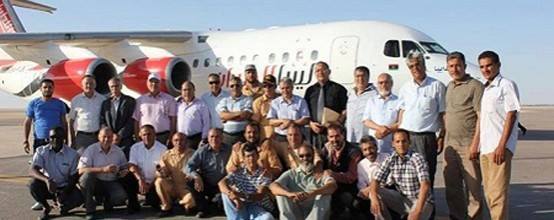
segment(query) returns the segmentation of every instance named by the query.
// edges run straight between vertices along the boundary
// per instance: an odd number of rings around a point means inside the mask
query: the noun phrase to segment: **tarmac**
[[[520,115],[520,121],[529,129],[524,137],[520,135],[512,165],[512,175],[509,195],[510,201],[510,219],[525,219],[550,220],[554,219],[554,106],[525,106]],[[24,110],[13,109],[15,110],[0,110],[0,219],[35,219],[40,215],[40,211],[31,211],[30,207],[34,202],[29,192],[27,185],[30,179],[28,174],[30,155],[25,154],[22,147]],[[439,162],[435,186],[435,198],[437,206],[437,219],[448,219],[448,210],[445,199],[442,171],[442,162]],[[146,208],[138,214],[128,215],[124,207],[117,208],[113,213],[104,214],[99,206],[98,218],[115,219],[158,219],[157,214],[154,210]],[[82,219],[85,214],[84,209],[80,208],[71,212],[72,216],[59,217],[57,209],[52,211],[55,219]],[[182,211],[177,211],[177,215],[163,219],[183,219]],[[224,219],[224,216],[211,218],[214,219]],[[187,219],[195,219],[192,217],[183,217]],[[438,161],[443,161],[441,155]]]

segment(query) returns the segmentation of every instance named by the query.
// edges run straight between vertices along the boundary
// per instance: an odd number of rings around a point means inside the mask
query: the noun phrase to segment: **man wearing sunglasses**
[[[201,98],[207,106],[209,110],[211,124],[210,128],[217,128],[222,129],[223,127],[220,117],[217,111],[216,112],[216,107],[221,100],[226,97],[230,96],[229,91],[222,90],[221,85],[220,76],[215,73],[211,73],[208,77],[209,88],[210,90],[202,95]]]
[[[280,95],[276,91],[276,78],[272,75],[265,75],[263,81],[263,91],[264,91],[263,95],[255,99],[253,103],[253,114],[251,119],[259,123],[261,127],[261,137],[264,139],[272,137],[273,133],[273,128],[270,124],[269,118],[267,118],[270,107],[271,101],[275,99]]]
[[[252,98],[242,94],[241,87],[242,89],[242,83],[240,77],[233,77],[229,84],[231,95],[232,96],[223,98],[217,105],[216,109],[223,123],[223,141],[226,145],[231,146],[242,139],[245,128],[252,114]]]

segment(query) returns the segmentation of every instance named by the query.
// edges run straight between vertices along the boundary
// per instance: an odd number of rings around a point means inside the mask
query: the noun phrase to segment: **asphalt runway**
[[[512,176],[510,190],[510,219],[531,219],[550,220],[554,219],[554,107],[532,106],[534,107],[524,107],[519,119],[528,129],[526,136],[520,136],[513,161],[512,168]],[[29,180],[28,173],[28,162],[31,156],[25,154],[22,148],[23,132],[22,124],[24,117],[24,110],[0,110],[0,219],[36,219],[41,212],[29,210],[30,206],[34,203],[29,193],[27,185]],[[444,195],[444,187],[442,173],[442,162],[439,166],[436,177],[435,192],[437,207],[437,219],[448,219],[448,212]],[[157,219],[157,213],[149,209],[144,209],[141,213],[134,215],[127,215],[123,207],[108,216],[99,211],[99,218],[120,219]],[[82,219],[85,214],[82,208],[72,212],[77,215],[55,219]],[[183,219],[182,214],[164,219]],[[224,219],[224,217],[218,217],[212,219]],[[54,209],[53,214],[58,214]],[[185,219],[193,219],[191,216]],[[441,156],[439,161],[443,161]]]

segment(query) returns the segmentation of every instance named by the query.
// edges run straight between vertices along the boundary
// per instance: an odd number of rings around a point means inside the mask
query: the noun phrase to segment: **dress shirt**
[[[340,114],[344,110],[346,109],[347,98],[347,90],[341,85],[335,82],[331,81],[327,81],[323,86],[323,92],[324,106]],[[317,117],[319,113],[317,107],[321,89],[322,86],[318,83],[316,83],[309,87],[306,91],[304,98],[306,100],[312,121],[318,121],[316,115]]]
[[[31,167],[37,166],[41,168],[46,176],[51,179],[56,183],[58,187],[63,187],[67,185],[69,180],[69,177],[77,174],[77,168],[79,156],[75,150],[65,145],[57,153],[52,149],[50,144],[37,148],[36,152],[33,156],[32,163]]]
[[[189,175],[193,176],[198,176],[202,178],[204,182],[210,185],[217,185],[220,180],[226,175],[225,167],[229,159],[231,152],[231,147],[227,146],[223,142],[219,151],[217,152],[210,147],[209,144],[203,144],[195,151],[193,155],[189,160],[187,164],[186,170]]]
[[[370,120],[379,125],[390,126],[394,124],[397,120],[398,116],[400,101],[396,95],[392,94],[386,97],[380,95],[376,95],[370,98],[367,103],[364,111],[363,120]],[[392,134],[390,134],[381,139],[377,139],[377,143],[379,152],[390,153],[393,151],[392,144]],[[369,135],[375,136],[376,131],[373,129],[369,129]]]
[[[437,132],[440,125],[439,114],[445,111],[445,96],[446,88],[443,83],[431,77],[427,76],[419,86],[413,79],[404,84],[400,90],[399,96],[401,101],[400,108],[404,111],[400,128],[414,132]]]
[[[202,138],[207,138],[208,132],[210,128],[210,117],[208,108],[202,100],[195,98],[192,102],[186,103],[181,97],[177,103],[177,131],[183,133],[187,136],[191,136],[200,133],[202,134]]]
[[[79,94],[72,99],[71,104],[71,108],[69,114],[70,119],[74,120],[74,127],[76,131],[89,132],[97,132],[100,127],[100,115],[102,102],[107,98],[95,91],[93,95],[90,99],[82,93]]]
[[[306,101],[299,96],[293,95],[289,104],[282,96],[275,99],[271,101],[270,108],[266,118],[270,119],[282,119],[297,120],[303,118],[310,117],[308,107]],[[287,133],[286,129],[280,129],[279,127],[275,127],[275,132],[280,135],[286,135]]]
[[[168,174],[171,178],[174,185],[186,186],[186,181],[185,177],[187,176],[183,172],[183,167],[185,167],[188,161],[194,152],[192,149],[188,148],[182,153],[180,153],[178,147],[174,147],[163,154],[160,161],[160,166],[165,168],[168,172]]]
[[[149,149],[146,148],[144,142],[140,142],[136,143],[131,147],[129,163],[135,165],[139,167],[142,173],[141,173],[147,183],[152,183],[156,176],[156,167],[160,162],[162,156],[167,150],[166,146],[157,141],[155,141],[154,145]]]
[[[280,95],[276,93],[275,97],[271,98],[267,96],[264,94],[254,100],[253,105],[253,114],[258,115],[261,117],[259,123],[261,127],[261,137],[265,138],[269,138],[272,137],[273,133],[273,127],[269,124],[269,120],[267,117],[267,115],[269,111],[271,102]]]
[[[225,91],[226,90],[221,90],[218,96],[212,95],[214,94],[210,91],[207,92],[202,95],[201,98],[207,106],[209,110],[210,116],[211,128],[223,128],[223,125],[220,118],[218,113],[216,110],[216,108],[219,103],[223,98],[228,97],[230,96],[229,92]]]
[[[176,116],[176,102],[172,96],[161,91],[158,95],[154,96],[149,93],[143,95],[136,99],[136,107],[133,116],[134,119],[138,121],[140,126],[147,124],[154,126],[156,133],[170,131],[171,123],[170,117]]]
[[[361,190],[369,186],[369,185],[374,178],[376,173],[379,168],[380,163],[382,163],[389,155],[390,154],[382,153],[378,153],[375,161],[371,162],[368,158],[365,158],[360,161],[357,166],[357,175],[358,173],[357,187],[360,191]]]
[[[377,94],[375,87],[371,84],[369,84],[360,95],[357,95],[356,86],[348,91],[348,98],[346,110],[346,120],[345,124],[346,132],[346,140],[351,143],[359,143],[362,136],[368,133],[368,128],[364,126],[362,122],[363,120],[364,109],[365,109],[369,99]]]
[[[119,171],[122,166],[127,165],[127,160],[122,150],[116,145],[112,145],[107,153],[104,152],[99,142],[97,142],[86,148],[84,152],[81,156],[79,160],[78,168],[94,168],[107,166],[111,164],[116,165]],[[104,181],[113,181],[117,179],[117,173],[97,173],[97,178]]]
[[[242,95],[239,97],[233,97],[231,96],[223,98],[217,105],[216,109],[218,113],[225,112],[241,112],[243,111],[252,112],[252,98],[247,96]],[[229,120],[223,123],[223,131],[230,133],[235,133],[239,132],[244,131],[247,124],[248,124],[248,120],[237,121],[235,120]]]

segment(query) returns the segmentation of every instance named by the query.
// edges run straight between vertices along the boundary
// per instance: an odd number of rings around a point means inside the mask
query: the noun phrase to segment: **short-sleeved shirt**
[[[205,93],[201,96],[201,98],[205,103],[207,106],[209,110],[210,116],[211,128],[223,128],[223,124],[222,123],[219,114],[216,110],[216,108],[218,104],[223,98],[228,97],[230,96],[229,92],[225,91],[226,90],[221,90],[218,96],[213,95],[213,93],[209,91]]]
[[[471,143],[474,135],[481,104],[481,99],[483,92],[483,87],[482,83],[474,79],[468,75],[466,75],[461,82],[452,81],[448,84],[446,94],[445,131],[445,144],[448,146],[468,147]]]
[[[93,96],[89,99],[83,92],[74,97],[71,102],[71,108],[69,114],[70,119],[74,120],[74,127],[76,131],[89,132],[97,132],[100,127],[100,121],[101,107],[104,100],[106,100],[106,97],[96,92],[94,92]]]
[[[183,167],[186,166],[187,162],[194,152],[192,149],[188,148],[182,153],[180,153],[178,147],[174,147],[163,154],[160,162],[160,166],[165,168],[169,171],[169,175],[172,180],[174,185],[186,185],[185,179],[186,175],[183,171]]]
[[[177,131],[183,133],[188,136],[195,135],[201,133],[202,138],[207,138],[208,132],[210,128],[210,117],[208,108],[202,100],[195,98],[192,102],[186,103],[181,97],[177,103]]]
[[[104,152],[99,142],[93,144],[86,149],[81,156],[79,160],[78,168],[91,168],[102,167],[107,166],[111,164],[116,165],[118,169],[127,164],[127,160],[122,150],[116,145],[112,145],[107,153]],[[117,173],[97,173],[97,178],[104,181],[113,181],[117,179]]]
[[[54,181],[58,187],[63,187],[67,185],[69,180],[69,177],[77,174],[77,168],[79,156],[75,150],[65,145],[63,146],[61,150],[57,153],[52,149],[50,144],[39,147],[33,157],[32,163],[32,167],[37,166],[41,168],[44,172],[44,174]]]
[[[493,152],[499,144],[503,131],[506,120],[507,113],[513,111],[519,112],[521,108],[520,105],[518,88],[515,82],[503,77],[499,74],[487,85],[485,87],[481,102],[480,135],[480,150],[481,154],[487,154]],[[518,118],[515,119],[514,126],[506,144],[506,147],[514,154],[517,142],[517,128]]]
[[[399,95],[401,102],[400,109],[404,110],[400,127],[406,130],[414,132],[437,132],[440,125],[439,114],[445,111],[445,96],[446,88],[443,83],[431,77],[427,76],[419,86],[413,79],[403,85],[400,91]]]
[[[207,144],[203,144],[195,151],[193,155],[189,160],[186,168],[187,174],[190,174],[192,176],[197,176],[202,177],[203,181],[208,184],[212,186],[217,186],[218,182],[226,175],[225,167],[229,159],[231,152],[231,147],[227,146],[222,143],[219,151],[217,152],[211,147]]]
[[[330,182],[336,182],[331,176],[326,175],[322,175],[322,178],[316,179],[313,172],[308,174],[304,172],[300,167],[295,169],[290,169],[284,172],[275,182],[290,192],[307,192],[312,191],[318,189],[322,187],[326,184]]]
[[[56,127],[62,126],[62,117],[65,117],[66,112],[66,108],[64,103],[60,100],[56,98],[51,98],[45,101],[41,98],[34,98],[28,105],[26,111],[26,116],[33,120],[34,130],[34,137],[37,139],[45,139],[49,137],[49,130]]]
[[[261,119],[260,119],[259,123],[262,128],[260,136],[264,138],[268,138],[272,137],[273,131],[273,127],[269,124],[269,120],[267,117],[268,113],[270,109],[270,105],[271,103],[276,97],[271,98],[267,96],[264,94],[254,100],[253,105],[253,113],[256,114],[260,115]]]
[[[133,118],[139,122],[139,126],[143,125],[148,124],[152,125],[157,133],[168,131],[170,131],[171,123],[170,117],[176,116],[176,102],[172,96],[164,92],[160,92],[157,96],[153,96],[149,93],[143,95],[136,99],[136,107],[133,116]]]
[[[271,101],[270,108],[266,118],[270,119],[282,119],[297,120],[302,118],[306,118],[310,117],[309,111],[308,109],[307,102],[299,96],[293,95],[289,104],[282,96],[275,99]],[[275,127],[275,133],[282,135],[286,135],[288,131],[278,128],[280,127]]]
[[[218,113],[227,112],[241,112],[245,111],[248,112],[252,112],[252,98],[244,95],[239,96],[241,97],[233,97],[231,96],[223,98],[217,105],[216,109]],[[230,133],[235,133],[244,131],[249,120],[235,121],[237,120],[229,120],[223,123],[223,131]]]
[[[379,95],[372,96],[367,103],[364,111],[363,120],[370,120],[379,125],[390,126],[397,122],[400,102],[399,98],[395,94],[391,94],[386,97]],[[377,139],[377,145],[380,152],[386,153],[390,153],[393,151],[392,144],[392,135],[390,134],[381,139]],[[373,129],[369,129],[368,135],[375,136],[376,131]]]
[[[243,193],[247,195],[251,195],[256,193],[259,187],[268,187],[271,183],[271,178],[264,176],[264,169],[258,168],[254,173],[250,174],[246,168],[240,168],[235,172],[231,173],[227,175],[227,185],[236,187],[238,192]],[[273,210],[274,206],[270,199],[269,195],[265,195],[261,201],[255,202],[259,205],[269,210]]]
[[[274,148],[271,144],[271,140],[267,138],[258,149],[258,163],[261,168],[269,169],[269,168],[282,170],[282,165],[276,152]],[[233,150],[226,166],[227,171],[231,168],[238,168],[242,167],[244,161],[241,155],[243,146],[237,151]],[[275,178],[277,177],[272,177]]]
[[[418,198],[421,182],[426,181],[430,181],[427,163],[422,155],[413,151],[409,151],[403,158],[395,152],[389,157],[384,160],[375,174],[375,178],[374,180],[381,184],[386,183],[389,179],[400,193],[411,200],[415,200]],[[429,195],[427,201],[431,202],[433,200]]]
[[[359,143],[362,136],[368,133],[368,128],[364,126],[362,122],[365,109],[369,99],[377,94],[376,90],[372,84],[369,84],[367,88],[358,96],[355,87],[349,90],[348,91],[348,98],[346,110],[346,120],[345,124],[346,132],[346,140],[351,143]]]
[[[379,168],[380,163],[382,163],[389,155],[390,154],[382,153],[378,153],[376,159],[373,163],[367,158],[362,159],[358,164],[357,167],[357,176],[358,174],[357,187],[360,191],[361,190],[367,187],[375,177],[376,172]]]
[[[155,141],[154,145],[148,150],[143,142],[139,142],[135,144],[131,147],[129,163],[137,166],[141,169],[142,175],[145,179],[146,182],[151,183],[153,182],[156,176],[156,167],[160,162],[162,156],[167,150],[166,146],[157,141]]]

